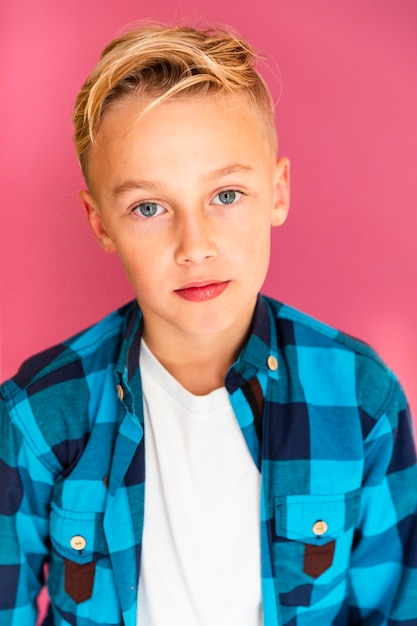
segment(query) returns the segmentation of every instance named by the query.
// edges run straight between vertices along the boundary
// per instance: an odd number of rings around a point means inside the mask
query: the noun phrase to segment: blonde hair
[[[118,101],[135,96],[151,97],[152,101],[142,113],[170,98],[181,95],[205,95],[223,92],[233,94],[240,93],[245,95],[264,125],[274,151],[277,147],[273,102],[267,86],[255,67],[258,55],[248,43],[233,33],[224,29],[197,29],[189,27],[169,27],[162,25],[147,25],[130,31],[110,42],[103,51],[100,59],[77,96],[73,117],[75,130],[74,141],[78,158],[85,175],[88,150],[93,145],[105,111]]]

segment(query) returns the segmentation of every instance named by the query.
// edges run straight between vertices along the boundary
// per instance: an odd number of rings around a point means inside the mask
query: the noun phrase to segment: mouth
[[[190,283],[179,289],[175,290],[175,293],[186,300],[194,302],[204,302],[215,298],[221,295],[227,288],[230,281],[206,281],[199,283]]]

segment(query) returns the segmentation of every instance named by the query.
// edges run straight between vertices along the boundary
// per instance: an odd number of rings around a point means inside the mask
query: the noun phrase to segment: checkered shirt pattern
[[[417,467],[410,412],[398,381],[369,347],[278,302],[259,296],[249,340],[226,377],[225,384],[242,433],[261,476],[260,508],[264,626],[417,626]],[[44,563],[49,562],[48,586],[52,604],[44,624],[59,626],[131,626],[135,625],[144,510],[145,473],[143,419],[139,358],[142,318],[136,303],[130,303],[81,334],[27,361],[14,378],[0,387],[0,626],[34,626],[36,619],[36,597],[43,584]]]

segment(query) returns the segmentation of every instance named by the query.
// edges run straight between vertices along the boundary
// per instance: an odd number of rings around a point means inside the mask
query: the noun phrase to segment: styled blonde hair
[[[255,67],[258,55],[248,43],[230,31],[216,28],[202,29],[187,27],[170,27],[154,24],[134,29],[110,42],[103,51],[100,59],[77,96],[73,117],[75,130],[74,141],[78,158],[85,175],[89,148],[93,145],[104,113],[117,101],[142,95],[152,99],[142,114],[167,99],[190,94],[201,96],[223,92],[230,94],[244,94],[263,124],[272,147],[276,152],[277,144],[273,102],[267,86]]]

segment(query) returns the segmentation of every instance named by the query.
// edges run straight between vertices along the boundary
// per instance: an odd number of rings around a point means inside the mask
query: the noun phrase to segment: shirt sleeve
[[[416,451],[411,414],[404,394],[398,382],[394,378],[390,391],[378,415],[378,419],[374,419],[364,411],[363,417],[365,466],[358,527],[355,536],[350,572],[349,624],[403,626],[417,625],[417,476]]]
[[[0,626],[30,626],[35,624],[37,615],[36,598],[43,584],[43,571],[48,555],[49,506],[53,484],[53,476],[42,462],[34,447],[12,421],[0,392],[0,562]]]

